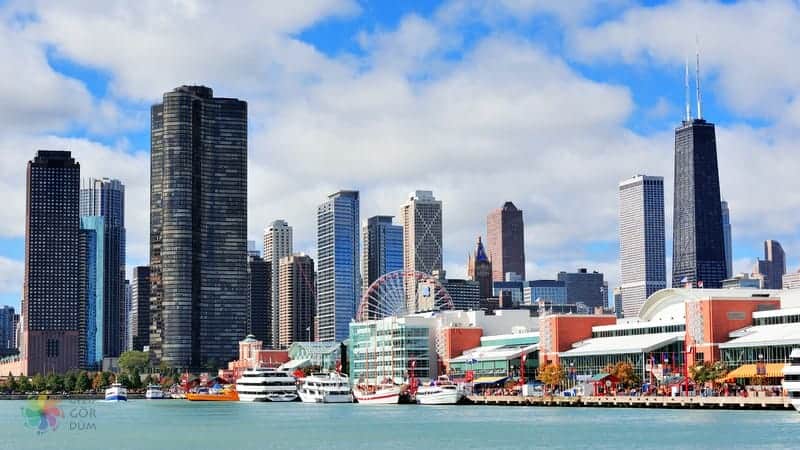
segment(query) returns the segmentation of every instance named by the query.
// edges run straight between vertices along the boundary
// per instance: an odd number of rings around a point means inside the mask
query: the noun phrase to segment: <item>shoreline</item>
[[[105,400],[105,393],[98,393],[96,394],[71,394],[67,395],[59,394],[10,394],[0,394],[0,401],[5,400],[26,400],[35,399],[41,395],[45,395],[48,399],[59,400]],[[136,393],[132,394],[128,393],[128,399],[145,399],[145,393]]]
[[[629,397],[625,396],[613,397],[531,397],[509,396],[480,396],[472,395],[467,397],[473,404],[491,406],[528,406],[551,407],[592,407],[615,408],[691,409],[742,410],[787,410],[796,412],[788,397]]]

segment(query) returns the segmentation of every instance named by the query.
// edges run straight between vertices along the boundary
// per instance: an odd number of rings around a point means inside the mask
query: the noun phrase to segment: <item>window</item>
[[[46,356],[49,358],[54,358],[59,356],[59,341],[55,339],[48,339],[46,343]]]

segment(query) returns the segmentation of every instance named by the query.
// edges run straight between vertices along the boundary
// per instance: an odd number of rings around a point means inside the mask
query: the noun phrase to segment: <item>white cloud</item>
[[[24,265],[22,261],[11,259],[1,256],[0,257],[0,294],[16,293],[20,292],[20,288],[23,279]]]

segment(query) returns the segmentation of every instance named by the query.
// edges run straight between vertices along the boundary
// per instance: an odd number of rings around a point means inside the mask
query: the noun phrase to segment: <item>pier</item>
[[[484,405],[515,406],[570,407],[609,407],[634,408],[704,409],[751,410],[794,410],[788,397],[660,397],[596,396],[578,397],[484,396],[472,395],[467,397],[473,404]]]

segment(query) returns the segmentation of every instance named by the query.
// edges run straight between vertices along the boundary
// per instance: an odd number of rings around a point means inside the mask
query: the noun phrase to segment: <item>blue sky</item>
[[[683,116],[683,63],[700,46],[704,117],[717,124],[722,191],[732,211],[735,271],[749,271],[765,239],[779,239],[789,255],[789,270],[797,270],[800,195],[795,175],[800,166],[796,153],[800,124],[800,65],[794,57],[800,49],[796,26],[800,19],[798,2],[774,1],[768,9],[758,2],[569,2],[565,5],[535,0],[370,1],[314,0],[291,6],[252,1],[228,9],[202,1],[163,5],[159,2],[0,2],[0,58],[15,63],[0,69],[0,148],[6,164],[0,170],[0,192],[8,203],[0,213],[0,302],[17,306],[21,295],[24,236],[24,165],[40,147],[71,149],[82,165],[82,176],[114,176],[127,185],[128,267],[147,263],[149,108],[166,91],[182,84],[208,84],[219,95],[246,99],[250,106],[249,236],[258,242],[265,224],[281,217],[295,227],[295,249],[315,254],[315,207],[333,190],[355,188],[362,191],[362,215],[396,214],[409,191],[428,188],[445,203],[445,266],[451,276],[464,276],[466,257],[478,235],[485,234],[485,214],[509,200],[525,211],[528,278],[554,277],[558,271],[584,267],[605,272],[613,288],[618,279],[617,182],[639,172],[666,177],[667,219],[671,222],[673,130]]]

